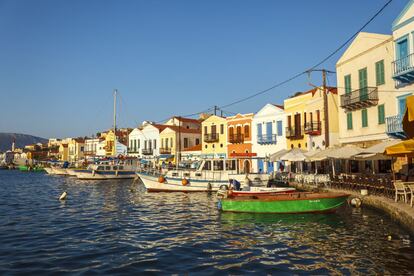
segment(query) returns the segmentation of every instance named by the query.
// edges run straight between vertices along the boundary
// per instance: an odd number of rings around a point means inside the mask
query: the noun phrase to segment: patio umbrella
[[[306,160],[307,157],[303,154],[307,151],[304,150],[295,148],[290,150],[286,153],[280,157],[280,160],[295,162],[298,162]]]
[[[394,140],[383,141],[383,142],[362,150],[359,154],[354,155],[353,158],[357,159],[358,160],[384,160],[391,159],[391,157],[383,154],[386,148],[397,144],[401,142],[402,141],[398,139],[394,139]]]
[[[390,146],[385,149],[384,154],[390,156],[395,157],[399,157],[414,156],[414,139],[410,139],[401,142],[397,144]]]
[[[288,151],[287,149],[283,149],[279,151],[270,155],[269,158],[270,161],[275,162],[280,160],[280,157],[287,153]]]
[[[364,150],[363,149],[353,145],[346,145],[342,147],[335,148],[326,153],[327,158],[342,159],[351,159],[351,157],[360,153]]]

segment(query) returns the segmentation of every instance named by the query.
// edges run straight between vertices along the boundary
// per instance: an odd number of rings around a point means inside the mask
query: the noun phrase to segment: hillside
[[[11,146],[14,139],[16,143],[16,147],[21,148],[22,148],[26,145],[37,143],[44,143],[48,141],[48,140],[43,138],[25,134],[11,133],[0,133],[0,152],[3,152],[11,149]]]

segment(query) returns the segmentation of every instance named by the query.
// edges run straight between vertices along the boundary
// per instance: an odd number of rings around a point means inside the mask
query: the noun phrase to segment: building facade
[[[221,117],[216,115],[212,115],[202,122],[202,158],[227,158],[227,123],[226,118]]]
[[[285,124],[285,112],[282,105],[267,104],[259,110],[252,118],[252,152],[256,153],[257,159],[253,159],[253,167],[255,171],[272,172],[278,169],[279,164],[276,162],[271,162],[267,160],[269,156],[283,149],[286,149]]]
[[[239,167],[240,171],[248,173],[252,171],[253,162],[252,158],[258,155],[252,151],[252,126],[253,112],[248,114],[238,114],[234,116],[227,117],[227,131],[228,135],[227,146],[227,156],[230,158],[235,158],[239,160]]]
[[[84,158],[84,154],[85,140],[82,138],[73,138],[68,144],[68,161],[71,162],[76,162]]]
[[[353,144],[360,147],[370,147],[390,137],[387,134],[387,129],[386,118],[394,116],[398,114],[397,105],[399,94],[395,88],[395,82],[392,78],[393,42],[392,36],[388,35],[368,33],[360,32],[338,61],[336,65],[338,92],[340,99],[339,122],[339,142],[342,144]]]

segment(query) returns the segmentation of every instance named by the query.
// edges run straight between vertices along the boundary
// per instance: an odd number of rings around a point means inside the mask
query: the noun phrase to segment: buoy
[[[66,200],[67,197],[67,193],[65,192],[63,192],[59,198],[59,200]]]
[[[362,200],[360,198],[356,197],[354,198],[352,198],[350,202],[351,206],[358,208],[362,205]]]
[[[165,180],[164,176],[159,176],[158,181],[160,183],[164,183],[165,181]]]
[[[387,238],[389,242],[390,241],[392,240],[392,236],[390,235],[389,234]]]
[[[182,185],[185,186],[190,182],[185,178],[183,178],[182,181]]]

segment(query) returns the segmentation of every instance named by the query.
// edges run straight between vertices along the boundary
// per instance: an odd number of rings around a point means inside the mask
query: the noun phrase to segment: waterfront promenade
[[[414,207],[411,207],[409,203],[405,203],[400,200],[396,202],[392,199],[382,196],[369,194],[367,195],[361,195],[360,191],[336,188],[324,186],[325,187],[318,187],[319,191],[333,192],[337,192],[350,194],[352,198],[356,197],[361,199],[362,203],[361,207],[368,206],[379,210],[385,213],[390,216],[390,218],[397,222],[408,230],[414,235]],[[297,189],[306,190],[314,190],[315,186],[299,183],[294,182],[289,184]]]

